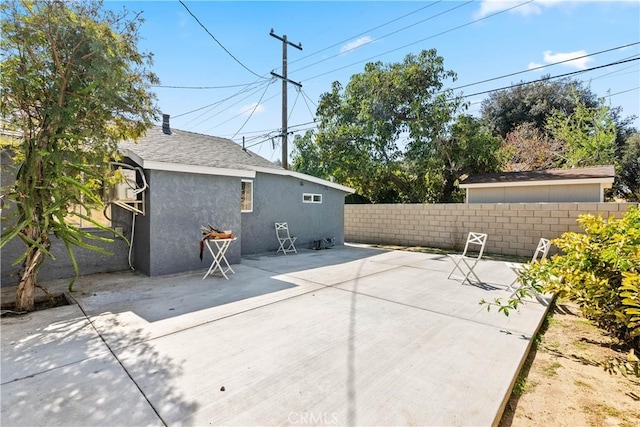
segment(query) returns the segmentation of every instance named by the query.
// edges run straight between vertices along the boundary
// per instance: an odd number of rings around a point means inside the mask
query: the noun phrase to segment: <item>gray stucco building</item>
[[[274,227],[274,222],[288,222],[291,234],[298,237],[295,245],[300,248],[311,247],[314,240],[332,237],[338,245],[344,243],[344,198],[352,189],[335,183],[285,169],[241,147],[231,140],[157,126],[151,129],[138,142],[128,141],[121,144],[122,162],[137,168],[136,179],[141,185],[143,173],[148,187],[143,193],[136,195],[137,202],[122,202],[111,205],[112,226],[132,240],[131,258],[128,247],[121,238],[106,247],[115,254],[109,257],[89,251],[78,251],[80,272],[86,274],[127,269],[129,258],[136,270],[152,276],[204,269],[210,265],[211,255],[205,250],[204,261],[199,260],[200,227],[210,224],[224,230],[231,230],[237,237],[226,254],[230,264],[239,263],[242,255],[276,251],[279,246]],[[18,267],[10,265],[22,249],[19,241],[2,249],[2,285],[16,285]],[[74,276],[63,248],[58,259],[46,261],[39,274],[42,280]],[[145,214],[135,214],[120,206],[133,204]],[[62,245],[54,240],[54,248]]]

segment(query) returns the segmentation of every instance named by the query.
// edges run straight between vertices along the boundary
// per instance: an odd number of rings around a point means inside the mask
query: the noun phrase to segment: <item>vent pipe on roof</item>
[[[162,127],[163,133],[169,135],[171,134],[170,123],[170,115],[168,114],[163,114],[163,120]]]

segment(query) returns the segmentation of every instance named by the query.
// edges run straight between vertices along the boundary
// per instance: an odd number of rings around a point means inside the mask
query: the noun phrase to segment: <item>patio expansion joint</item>
[[[40,375],[44,374],[69,367],[83,362],[102,357],[105,355],[110,354],[109,350],[105,350],[99,354],[87,357],[50,368],[42,370],[38,372],[9,380],[4,382],[0,383],[0,387],[1,386],[13,383],[19,381],[27,379],[34,378]]]
[[[87,314],[82,306],[74,299],[79,308],[93,329],[99,337],[106,347],[108,351],[120,366],[137,389],[163,425],[167,427],[168,425],[140,386],[135,380],[120,359],[115,352],[108,343],[94,324],[92,320]]]

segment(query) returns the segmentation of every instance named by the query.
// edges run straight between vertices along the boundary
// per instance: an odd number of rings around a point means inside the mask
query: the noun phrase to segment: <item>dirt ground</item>
[[[537,344],[530,354],[507,405],[500,423],[501,427],[514,426],[640,426],[640,378],[632,376],[613,375],[604,370],[601,363],[616,355],[612,341],[580,314],[578,307],[571,303],[558,302],[541,331]]]

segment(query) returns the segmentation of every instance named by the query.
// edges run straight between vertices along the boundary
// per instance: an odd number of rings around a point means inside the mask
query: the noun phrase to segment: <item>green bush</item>
[[[500,306],[503,311],[517,307],[522,298],[534,292],[554,293],[577,303],[585,316],[630,349],[635,349],[638,354],[640,339],[640,209],[636,206],[629,209],[621,219],[612,218],[606,219],[588,214],[580,215],[577,221],[585,233],[567,232],[551,243],[560,249],[561,253],[541,263],[537,263],[520,276],[524,285],[508,303]]]

